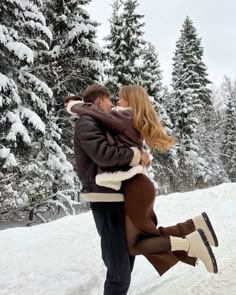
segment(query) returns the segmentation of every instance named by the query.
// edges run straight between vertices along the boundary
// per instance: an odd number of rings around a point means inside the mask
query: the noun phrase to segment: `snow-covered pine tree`
[[[122,52],[123,58],[123,62],[118,69],[118,73],[119,81],[122,85],[133,84],[141,84],[141,76],[142,62],[140,56],[142,48],[145,42],[142,37],[144,33],[142,27],[145,25],[142,20],[144,16],[137,13],[137,9],[139,5],[137,0],[125,0],[124,3],[124,11],[122,16],[123,20],[123,31],[121,43]]]
[[[44,0],[44,13],[46,17],[47,23],[53,34],[53,40],[51,44],[50,49],[45,55],[45,62],[47,66],[45,75],[50,86],[53,90],[58,104],[58,109],[63,108],[62,103],[62,99],[67,95],[76,94],[80,94],[85,87],[95,82],[99,81],[102,70],[103,49],[95,42],[96,34],[97,22],[90,19],[88,12],[83,8],[92,0]]]
[[[52,96],[52,90],[31,72],[33,63],[37,55],[37,51],[48,48],[48,44],[53,36],[50,31],[46,26],[45,19],[39,9],[37,3],[29,0],[22,1],[18,0],[2,0],[0,7],[0,57],[1,63],[0,76],[0,114],[1,144],[0,148],[1,174],[1,197],[0,202],[2,208],[17,206],[27,198],[27,194],[31,191],[35,181],[30,177],[33,177],[33,169],[38,170],[34,165],[33,146],[40,136],[44,136],[46,130],[45,121],[47,114],[47,107],[46,100]]]
[[[46,83],[39,79],[39,62],[40,51],[48,49],[52,37],[52,33],[46,26],[45,18],[39,9],[43,1],[19,0],[3,0],[0,6],[0,58],[1,62],[0,77],[0,163],[0,173],[1,177],[0,188],[0,204],[1,210],[17,207],[29,201],[47,196],[52,190],[55,169],[50,169],[49,160],[52,154],[52,149],[46,146],[45,139],[50,138],[51,141],[53,136],[49,122],[50,118],[48,105],[52,98],[53,93]],[[73,172],[73,167],[67,168],[70,164],[63,158],[64,163],[68,166],[63,168],[67,175]],[[61,185],[69,182],[67,177],[65,182],[61,181]]]
[[[156,180],[159,186],[159,193],[168,193],[176,191],[175,184],[173,180],[175,176],[176,171],[178,167],[177,152],[176,147],[172,146],[170,150],[164,153],[161,153],[156,150],[153,153],[153,161],[152,165]],[[173,132],[173,125],[169,116],[166,110],[170,99],[169,100],[170,94],[168,88],[162,88],[161,92],[158,92],[158,96],[151,98],[152,102],[157,112],[160,119],[161,123],[164,127],[165,131],[170,135],[174,137]]]
[[[162,82],[162,74],[159,61],[158,54],[156,53],[154,45],[151,44],[151,42],[147,42],[144,47],[142,51],[142,64],[143,64],[141,73],[142,81],[142,86],[147,90],[148,94],[154,98],[160,97],[163,89]]]
[[[227,174],[225,170],[221,159],[222,147],[222,117],[220,113],[219,114],[214,108],[211,113],[208,114],[207,121],[207,126],[205,122],[200,122],[196,134],[197,139],[201,148],[201,154],[200,154],[202,158],[206,159],[207,164],[207,168],[208,168],[206,172],[208,180],[208,185],[217,185],[229,181]],[[199,179],[198,188],[206,185]]]
[[[236,79],[233,83],[228,77],[225,77],[223,83],[222,88],[224,95],[224,99],[226,103],[225,115],[224,119],[223,130],[222,153],[221,158],[223,162],[224,167],[229,177],[230,181],[236,182]]]
[[[201,40],[198,36],[191,20],[188,16],[184,22],[180,37],[176,44],[176,49],[174,59],[174,67],[172,75],[173,96],[174,114],[175,135],[179,145],[178,150],[179,167],[177,181],[180,189],[194,188],[198,181],[207,182],[210,174],[209,167],[207,161],[201,157],[201,147],[197,139],[196,134],[199,123],[203,120],[205,121],[207,117],[202,115],[204,111],[211,107],[210,91],[206,86],[210,83],[207,78],[206,67],[202,61],[203,49],[201,45]]]
[[[141,76],[142,62],[141,57],[141,53],[144,42],[142,38],[143,34],[142,27],[145,25],[142,21],[143,15],[138,14],[136,11],[139,4],[138,4],[137,0],[127,0],[122,4],[123,12],[120,12],[120,4],[113,6],[113,15],[111,21],[111,29],[108,39],[109,58],[109,62],[112,70],[109,76],[109,80],[114,80],[116,89],[112,89],[112,93],[116,93],[119,85],[142,84]]]
[[[105,50],[106,54],[105,67],[105,73],[104,84],[108,87],[112,94],[112,96],[116,96],[117,92],[119,88],[119,83],[118,78],[117,67],[124,62],[122,54],[121,40],[122,42],[121,36],[123,32],[123,19],[121,14],[123,2],[122,0],[114,0],[112,4],[112,15],[109,21],[110,23],[110,34],[105,38],[106,42]]]

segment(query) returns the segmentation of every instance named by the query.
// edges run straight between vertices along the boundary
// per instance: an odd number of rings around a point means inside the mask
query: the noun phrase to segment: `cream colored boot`
[[[210,245],[204,232],[203,229],[199,229],[185,237],[189,242],[188,256],[189,256],[197,258],[203,262],[208,272],[213,273],[217,273],[218,269],[216,259]]]
[[[192,219],[196,230],[200,228],[204,231],[211,246],[218,247],[218,240],[215,232],[208,216],[206,212],[204,212],[199,215],[193,218]]]

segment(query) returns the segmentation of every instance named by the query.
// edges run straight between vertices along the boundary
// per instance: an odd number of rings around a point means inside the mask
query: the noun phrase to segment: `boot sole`
[[[216,273],[218,272],[218,268],[217,264],[216,259],[210,245],[204,232],[202,229],[198,229],[197,231],[198,231],[207,249],[211,259],[213,266],[213,272]]]
[[[215,245],[215,247],[218,247],[219,245],[217,237],[212,225],[208,216],[206,212],[204,212],[200,214],[203,216],[203,217],[212,235]]]

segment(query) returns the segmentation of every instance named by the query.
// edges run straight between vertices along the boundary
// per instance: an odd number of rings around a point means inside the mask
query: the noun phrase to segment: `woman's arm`
[[[114,131],[118,133],[123,133],[124,130],[132,124],[132,115],[130,111],[128,110],[120,111],[112,110],[108,112],[103,111],[100,109],[94,104],[90,104],[78,102],[79,103],[72,102],[67,105],[67,110],[71,113],[72,113],[76,114],[80,116],[84,115],[88,115],[92,117],[96,120],[103,126],[107,129],[110,130]]]

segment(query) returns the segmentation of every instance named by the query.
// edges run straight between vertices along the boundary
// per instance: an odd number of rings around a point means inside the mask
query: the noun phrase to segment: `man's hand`
[[[148,153],[141,151],[141,163],[144,167],[148,167],[146,166],[148,165],[150,160],[149,157]]]

